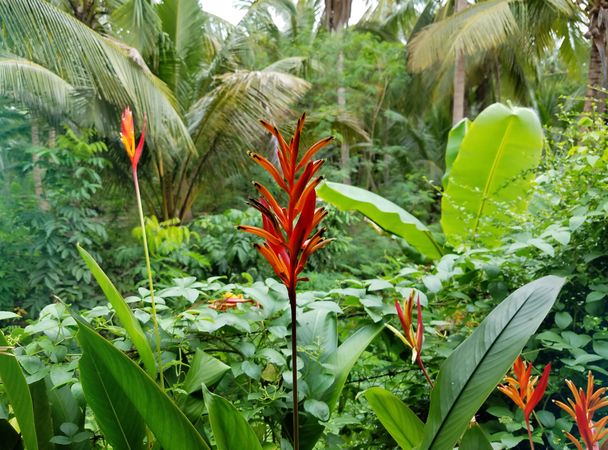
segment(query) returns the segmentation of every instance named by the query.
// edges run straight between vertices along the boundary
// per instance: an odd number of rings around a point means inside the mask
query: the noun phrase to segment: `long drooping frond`
[[[40,111],[47,117],[57,120],[67,117],[73,117],[84,108],[82,100],[77,97],[77,90],[63,79],[47,69],[28,60],[17,57],[0,56],[0,92],[32,110]]]
[[[193,149],[192,141],[182,120],[175,107],[174,97],[165,84],[151,74],[147,68],[137,64],[124,48],[113,41],[103,37],[75,19],[42,0],[0,0],[0,49],[18,55],[46,68],[60,77],[86,97],[96,101],[98,109],[117,116],[124,105],[133,105],[138,121],[143,119],[145,113],[148,117],[150,143],[157,149]],[[107,128],[112,121],[97,117],[96,127],[109,135],[113,130]]]
[[[465,55],[485,51],[500,45],[512,33],[517,29],[517,24],[509,5],[510,0],[488,0],[469,7],[444,20],[439,21],[425,28],[415,36],[409,45],[411,53],[409,63],[411,70],[420,71],[438,63],[448,66],[452,64],[457,53],[462,51]]]
[[[113,11],[111,18],[115,34],[119,36],[122,41],[135,48],[146,57],[157,57],[156,53],[157,49],[156,45],[160,29],[160,21],[156,9],[150,0],[127,0],[120,6]]]

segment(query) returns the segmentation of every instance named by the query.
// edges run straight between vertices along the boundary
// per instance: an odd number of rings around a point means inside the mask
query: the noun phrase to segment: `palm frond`
[[[449,65],[453,62],[456,54],[462,52],[467,55],[485,51],[500,45],[511,34],[517,30],[517,24],[509,5],[510,0],[489,0],[470,6],[448,18],[435,23],[425,28],[414,37],[409,45],[410,51],[409,67],[414,71],[421,71],[433,65],[441,62],[444,66]]]
[[[174,97],[164,83],[134,62],[127,53],[112,41],[101,36],[72,17],[42,0],[0,0],[0,49],[16,54],[50,70],[89,98],[101,104],[95,106],[111,115],[97,122],[100,131],[108,134],[115,134],[120,111],[127,105],[133,106],[139,121],[146,113],[148,117],[150,144],[157,150],[168,149],[194,149],[186,127],[176,109]]]
[[[44,67],[22,58],[6,56],[0,56],[0,95],[9,97],[31,110],[41,111],[44,116],[54,121],[59,121],[67,116],[74,116],[83,109],[83,101],[78,101],[76,89],[63,79]]]
[[[135,48],[143,55],[147,57],[151,56],[155,56],[156,46],[155,46],[160,28],[160,20],[154,7],[149,0],[129,0],[113,11],[111,17],[112,23],[116,35],[120,37],[122,41]]]

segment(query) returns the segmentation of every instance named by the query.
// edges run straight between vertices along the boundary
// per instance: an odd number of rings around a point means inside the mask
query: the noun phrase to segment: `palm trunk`
[[[454,90],[453,95],[453,102],[452,123],[456,124],[465,117],[465,60],[463,52],[458,49],[455,58],[454,74],[453,87]],[[455,13],[463,10],[467,5],[467,0],[456,0],[455,9]]]
[[[32,175],[34,186],[34,192],[39,208],[43,211],[49,211],[49,205],[47,201],[44,197],[43,181],[44,173],[43,169],[40,167],[39,162],[40,157],[35,148],[32,157]],[[31,140],[33,148],[40,147],[40,132],[38,122],[33,118],[31,126]]]
[[[346,91],[343,84],[344,62],[344,54],[342,48],[338,54],[337,63],[337,68],[339,84],[337,91],[337,101],[339,114],[346,112]],[[343,135],[342,139],[340,153],[340,158],[341,168],[343,172],[343,176],[342,183],[351,185],[350,170],[351,172],[350,161],[350,150],[348,142]]]
[[[607,86],[606,59],[607,29],[606,25],[602,19],[608,12],[608,0],[596,0],[588,6],[587,12],[589,19],[589,30],[586,36],[590,38],[591,44],[588,78],[588,83],[584,106],[584,111],[589,112],[595,109],[600,112],[605,111],[605,103],[606,95],[604,90]]]

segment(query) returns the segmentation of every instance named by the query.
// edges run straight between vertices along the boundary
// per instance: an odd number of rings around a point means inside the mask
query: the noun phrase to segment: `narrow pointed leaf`
[[[206,387],[203,386],[204,397],[206,406],[209,414],[209,418],[218,450],[232,450],[237,449],[258,450],[262,450],[261,444],[253,431],[245,419],[233,405],[225,399],[208,391]]]
[[[340,396],[350,372],[352,368],[361,355],[373,340],[384,328],[384,324],[380,323],[379,324],[367,325],[359,329],[338,347],[335,353],[328,358],[324,363],[333,365],[333,373],[335,381],[332,385],[324,394],[320,400],[325,401],[328,405],[331,412],[334,408]]]
[[[4,385],[5,391],[20,428],[25,448],[28,450],[38,450],[38,446],[32,399],[24,374],[17,360],[14,355],[6,353],[0,353],[0,379]],[[0,330],[0,346],[6,346],[8,345],[4,336]]]
[[[318,196],[342,210],[355,210],[361,213],[385,230],[404,239],[423,255],[431,259],[439,259],[443,254],[441,247],[434,239],[429,229],[415,217],[407,212],[397,205],[378,195],[360,188],[339,183],[331,182],[324,182],[317,189]]]
[[[421,443],[423,435],[424,424],[411,410],[411,409],[396,396],[390,392],[380,387],[374,387],[365,391],[363,395],[367,400],[370,406],[380,421],[385,428],[401,448],[405,450],[411,450]]]
[[[147,427],[151,430],[163,449],[170,450],[194,450],[209,449],[209,447],[195,428],[175,404],[150,376],[124,354],[97,333],[86,323],[80,318],[76,317],[79,329],[77,337],[84,354],[94,359],[100,371],[107,378],[112,378],[114,382],[119,388],[125,399],[133,405],[133,412],[141,415]]]
[[[496,307],[471,335],[452,353],[442,366],[432,393],[429,413],[420,450],[451,450],[456,442],[464,432],[471,419],[511,366],[529,339],[535,332],[553,305],[565,280],[555,276],[547,276],[528,284],[515,291]]]
[[[107,442],[111,444],[113,448],[122,449],[144,449],[143,440],[145,434],[145,427],[143,419],[135,410],[131,402],[127,400],[124,393],[119,385],[100,362],[89,352],[85,352],[79,362],[80,379],[87,403],[94,413],[97,422]]]
[[[100,286],[109,302],[112,304],[117,316],[139,353],[148,374],[154,378],[156,375],[156,365],[154,356],[149,343],[139,323],[130,308],[121,295],[107,276],[89,253],[77,244],[78,251]]]
[[[478,240],[486,246],[498,246],[506,228],[513,223],[513,218],[526,212],[531,192],[530,185],[534,171],[540,160],[543,142],[543,133],[539,119],[531,109],[507,106],[497,103],[483,110],[469,128],[463,140],[449,175],[449,182],[442,198],[442,210],[441,225],[448,241],[453,246]]]

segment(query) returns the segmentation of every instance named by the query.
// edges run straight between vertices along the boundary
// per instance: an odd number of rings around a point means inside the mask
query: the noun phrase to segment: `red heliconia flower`
[[[529,436],[531,449],[534,449],[531,432],[530,423],[530,416],[536,406],[542,398],[546,390],[550,373],[551,365],[550,363],[545,366],[539,382],[538,376],[531,378],[533,365],[525,363],[519,355],[513,365],[513,376],[505,376],[506,385],[499,385],[498,389],[506,395],[524,412],[524,416]]]
[[[395,301],[395,307],[405,335],[406,342],[412,350],[412,362],[414,362],[420,354],[422,348],[423,340],[424,326],[423,328],[421,305],[419,295],[416,295],[417,309],[417,324],[416,331],[414,334],[412,317],[413,309],[414,290],[412,291],[405,303],[405,314],[399,302],[396,298]]]
[[[133,117],[130,107],[126,107],[122,114],[121,127],[121,139],[132,164],[132,168],[135,172],[143,150],[145,135],[146,123],[147,121],[144,115],[144,121],[140,139],[136,148],[135,143]]]
[[[241,230],[257,235],[266,241],[261,244],[255,244],[255,248],[264,256],[290,293],[295,291],[298,282],[307,280],[299,276],[303,270],[308,259],[314,252],[328,244],[331,240],[323,238],[324,227],[312,233],[327,213],[323,207],[316,208],[316,194],[315,189],[322,180],[320,176],[314,177],[325,160],[313,160],[315,153],[329,143],[333,138],[326,138],[314,144],[298,160],[300,138],[305,119],[305,114],[298,121],[293,139],[287,144],[276,127],[264,121],[260,122],[277,139],[279,167],[274,166],[268,159],[256,153],[250,153],[251,157],[270,174],[280,188],[286,193],[287,205],[283,208],[266,187],[257,182],[253,182],[260,195],[260,199],[250,199],[249,204],[262,213],[263,228],[248,226],[238,226]]]
[[[420,297],[412,290],[408,298],[405,303],[405,312],[402,308],[398,300],[395,298],[395,305],[396,311],[404,332],[404,336],[396,330],[390,327],[408,347],[412,348],[412,362],[417,362],[430,386],[433,387],[433,383],[425,367],[421,358],[421,353],[424,337],[424,327],[422,317],[422,311],[420,301]],[[413,327],[413,307],[414,297],[416,297],[417,309],[417,324],[415,333]]]
[[[579,432],[587,450],[604,450],[608,449],[608,439],[601,444],[602,439],[608,436],[608,430],[606,427],[608,420],[608,416],[603,417],[596,422],[593,422],[593,416],[596,411],[604,407],[608,406],[608,397],[602,397],[606,390],[605,386],[594,391],[594,378],[589,370],[588,376],[586,393],[582,388],[577,388],[571,380],[565,380],[575,400],[568,398],[569,405],[559,401],[554,403],[571,415],[576,422]],[[573,442],[578,450],[583,450],[583,448],[578,440],[571,433],[566,432],[567,437]]]

